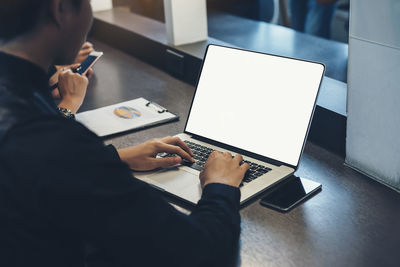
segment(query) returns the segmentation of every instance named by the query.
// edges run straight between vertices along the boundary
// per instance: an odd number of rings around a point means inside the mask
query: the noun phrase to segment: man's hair
[[[22,36],[31,32],[36,28],[38,23],[40,19],[40,15],[46,12],[45,8],[48,8],[51,0],[0,0],[0,42],[7,42],[20,36]],[[70,0],[74,7],[78,10],[81,5],[82,0]]]

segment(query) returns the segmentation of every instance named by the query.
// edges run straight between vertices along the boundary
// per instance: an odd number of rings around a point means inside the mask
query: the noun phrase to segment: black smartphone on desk
[[[307,179],[301,178],[293,175],[281,184],[280,184],[269,193],[261,199],[260,204],[267,207],[272,208],[279,211],[286,212],[292,209],[298,204],[313,195],[321,191],[322,185]]]

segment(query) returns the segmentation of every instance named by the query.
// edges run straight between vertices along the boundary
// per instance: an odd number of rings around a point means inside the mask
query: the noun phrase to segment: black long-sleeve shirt
[[[47,74],[38,67],[26,61],[0,53],[0,266],[161,266],[223,266],[232,264],[236,254],[240,229],[239,203],[240,195],[239,189],[220,184],[210,184],[204,188],[201,200],[189,216],[181,213],[167,203],[156,190],[134,178],[128,166],[120,160],[117,151],[111,146],[105,146],[101,139],[77,122],[59,116],[47,88]]]

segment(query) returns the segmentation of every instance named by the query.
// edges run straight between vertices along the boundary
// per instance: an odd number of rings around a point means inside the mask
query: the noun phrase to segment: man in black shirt
[[[213,152],[199,177],[204,188],[202,198],[189,216],[179,212],[162,199],[158,192],[132,176],[131,169],[144,170],[177,164],[183,158],[191,160],[191,151],[180,139],[169,137],[150,141],[138,146],[117,151],[114,147],[104,145],[101,139],[77,122],[60,115],[48,89],[48,79],[46,71],[51,64],[66,65],[73,61],[87,34],[92,18],[89,0],[14,0],[0,2],[0,266],[191,266],[222,266],[231,265],[236,254],[240,229],[239,203],[240,193],[238,187],[249,166],[241,163],[242,156],[231,157],[229,153]],[[62,94],[61,106],[75,113],[82,102],[88,81],[85,77],[67,71],[60,75],[59,88]],[[159,152],[172,152],[180,156],[166,159],[155,159]]]

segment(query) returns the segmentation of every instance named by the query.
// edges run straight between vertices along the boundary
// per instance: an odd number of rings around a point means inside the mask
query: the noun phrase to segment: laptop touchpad
[[[188,172],[180,168],[170,168],[163,170],[157,172],[146,177],[152,180],[165,187],[165,189],[168,189],[172,191],[181,191],[189,187],[199,186],[199,179],[198,175]]]

